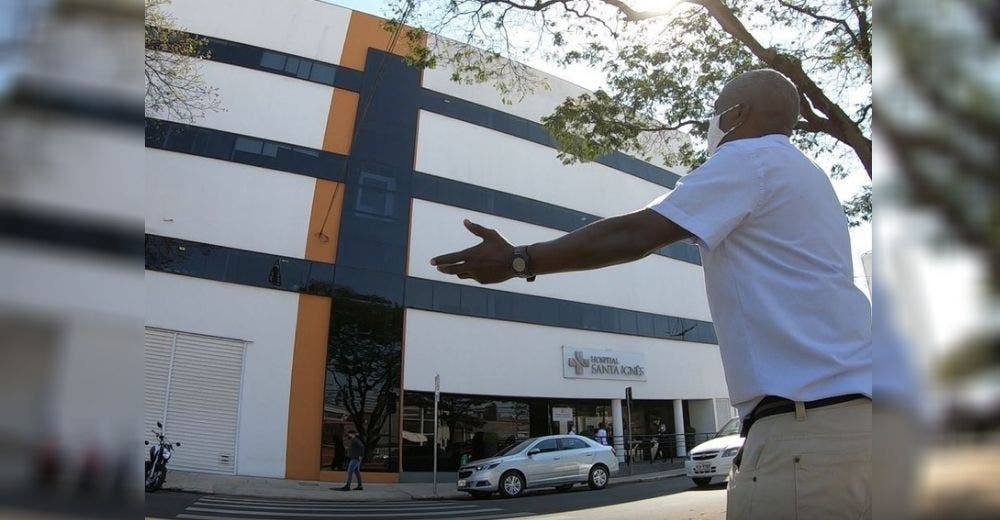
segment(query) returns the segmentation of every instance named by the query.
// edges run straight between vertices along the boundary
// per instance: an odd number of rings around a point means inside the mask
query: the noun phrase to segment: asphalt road
[[[612,484],[602,491],[592,491],[583,486],[561,493],[550,490],[529,491],[525,496],[514,499],[493,498],[485,500],[470,499],[374,503],[370,502],[330,502],[232,497],[169,492],[160,492],[146,495],[146,517],[194,520],[254,519],[259,520],[304,520],[325,518],[338,519],[385,520],[489,519],[531,517],[546,520],[561,520],[625,518],[634,519],[721,519],[725,512],[725,483],[702,489],[695,488],[689,478],[677,477],[652,482]]]

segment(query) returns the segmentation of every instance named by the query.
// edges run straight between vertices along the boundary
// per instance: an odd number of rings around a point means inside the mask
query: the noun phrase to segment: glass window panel
[[[314,63],[310,75],[310,79],[317,82],[332,85],[334,81],[336,69],[332,66],[319,63]]]
[[[263,140],[245,137],[237,137],[234,148],[236,151],[256,154],[260,154],[264,145]]]
[[[299,78],[305,79],[309,78],[310,73],[312,65],[311,61],[304,60],[300,60],[296,76]]]
[[[531,449],[538,449],[543,453],[555,451],[559,451],[559,447],[556,439],[545,439],[535,444]]]
[[[299,58],[289,56],[286,61],[284,71],[294,74],[298,72],[297,71],[299,66],[300,60]]]
[[[276,70],[283,70],[286,59],[285,55],[269,51],[264,51],[262,55],[260,64],[264,67]]]
[[[264,142],[260,153],[266,156],[273,157],[277,157],[279,146],[277,143],[268,141],[269,142]]]
[[[560,445],[563,450],[582,449],[586,449],[590,447],[585,441],[579,439],[573,438],[564,438],[560,440]]]
[[[652,314],[643,312],[637,312],[637,320],[638,334],[644,336],[651,337],[655,337],[655,326]]]

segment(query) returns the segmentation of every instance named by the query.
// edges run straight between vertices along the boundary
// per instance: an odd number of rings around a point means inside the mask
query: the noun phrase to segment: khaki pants
[[[727,520],[760,519],[774,520],[789,519],[809,520],[818,519],[871,519],[871,453],[872,407],[870,399],[859,399],[824,407],[766,417],[754,423],[745,441],[740,468],[731,470],[727,494]]]

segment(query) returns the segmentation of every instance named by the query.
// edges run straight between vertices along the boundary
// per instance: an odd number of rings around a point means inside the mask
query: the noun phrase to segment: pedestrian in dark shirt
[[[365,446],[356,433],[352,431],[348,433],[350,444],[348,450],[348,455],[349,461],[347,473],[347,483],[342,487],[337,489],[343,491],[349,491],[353,475],[357,475],[357,486],[355,490],[363,490],[360,467],[365,450]]]
[[[670,440],[669,435],[666,431],[666,427],[664,424],[660,424],[659,431],[656,436],[657,447],[655,452],[649,463],[651,464],[659,458],[666,460],[667,458],[667,446]]]

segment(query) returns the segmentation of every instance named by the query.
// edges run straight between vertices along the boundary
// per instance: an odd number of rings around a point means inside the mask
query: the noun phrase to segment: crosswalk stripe
[[[240,514],[257,517],[261,516],[307,518],[349,518],[376,517],[380,518],[401,517],[415,517],[436,516],[440,518],[443,512],[439,511],[426,511],[412,512],[406,511],[387,513],[328,512],[316,513],[281,512],[265,511],[256,511],[236,509],[219,509],[193,506],[187,508],[186,511],[205,513]],[[473,511],[454,511],[462,514],[484,512],[498,512],[503,510],[499,508],[483,508]]]
[[[223,502],[236,504],[292,506],[313,507],[327,507],[338,504],[348,504],[354,506],[373,502],[322,500],[310,500],[278,499],[270,500],[258,498],[226,497],[220,496],[203,496],[198,499],[199,502]],[[452,501],[445,502],[441,501],[410,500],[395,502],[380,502],[386,507],[403,507],[411,509],[424,509],[438,507],[459,505],[460,503]]]
[[[176,518],[191,520],[282,520],[277,518],[273,519],[250,518],[227,516],[194,515],[186,514],[179,514]]]
[[[415,508],[402,505],[398,506],[373,503],[368,505],[355,503],[345,504],[331,504],[323,506],[314,506],[255,504],[236,503],[232,502],[200,500],[193,505],[198,506],[235,508],[246,510],[266,510],[299,511],[307,512],[312,511],[340,511],[345,512],[354,511],[358,512],[371,511],[428,511],[432,510],[443,512],[478,508],[479,506],[471,504],[453,504],[430,507]]]
[[[258,517],[252,518],[229,516],[195,515],[186,514],[179,514],[176,518],[188,520],[284,520],[280,518],[262,518]],[[494,514],[493,513],[483,516],[478,514],[474,516],[464,516],[460,518],[472,520],[488,520],[512,518],[520,518],[530,516],[534,516],[534,513],[506,513]]]
[[[211,500],[202,499],[197,501],[194,505],[230,507],[253,509],[275,509],[293,511],[409,511],[419,510],[421,511],[440,510],[468,509],[480,507],[474,504],[445,504],[416,507],[412,505],[404,504],[397,505],[389,504],[370,503],[371,505],[356,502],[344,503],[329,502],[323,505],[315,504],[301,505],[294,502],[284,502],[280,503],[270,502],[258,502],[254,503],[222,499],[222,500],[215,499]]]

